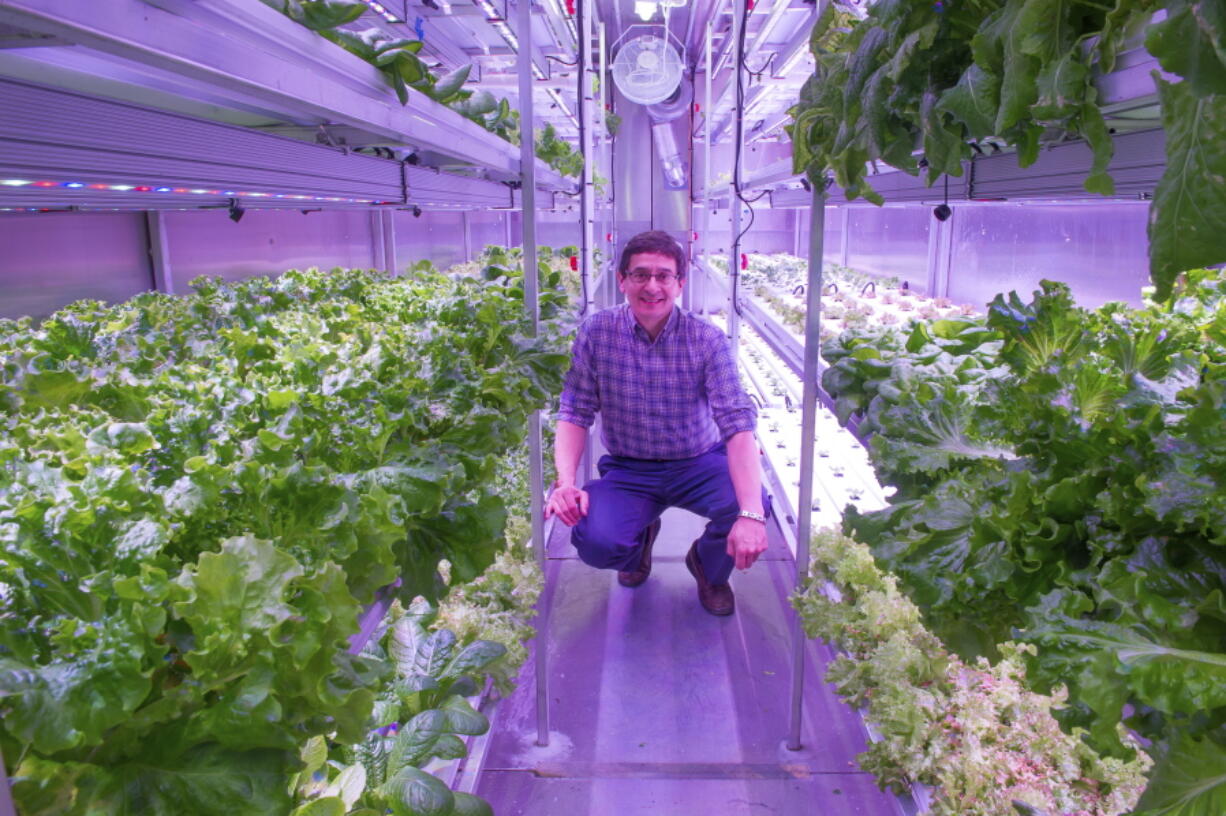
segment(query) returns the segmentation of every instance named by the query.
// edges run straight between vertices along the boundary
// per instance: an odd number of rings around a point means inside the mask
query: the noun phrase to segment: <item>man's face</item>
[[[676,261],[670,256],[654,253],[638,253],[631,256],[626,275],[619,279],[619,288],[626,297],[634,315],[640,324],[646,327],[655,327],[669,315],[676,299],[682,290],[684,280],[677,278]],[[645,278],[641,283],[635,278]]]

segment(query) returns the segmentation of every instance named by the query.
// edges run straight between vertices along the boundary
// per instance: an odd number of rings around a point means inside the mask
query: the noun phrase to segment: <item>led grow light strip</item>
[[[551,87],[547,87],[546,91],[554,101],[561,111],[574,122],[577,128],[578,123],[576,118],[569,109],[561,95],[556,88]]]
[[[122,184],[89,183],[78,181],[33,180],[20,179],[0,179],[0,186],[10,187],[63,188],[76,190],[83,189],[114,192],[163,193],[190,194],[250,198],[274,198],[307,201],[320,201],[358,204],[389,203],[394,202],[377,202],[372,199],[264,192],[260,191],[237,191],[214,189]]]
[[[514,53],[519,53],[519,39],[507,24],[505,18],[499,13],[490,0],[474,0],[475,4],[485,13],[487,22],[498,32]],[[534,61],[530,61],[533,76],[540,81],[548,78],[543,70]]]
[[[375,0],[365,0],[366,4],[371,10],[380,15],[388,22],[393,23],[403,23],[407,21],[401,16],[395,14],[382,3]]]

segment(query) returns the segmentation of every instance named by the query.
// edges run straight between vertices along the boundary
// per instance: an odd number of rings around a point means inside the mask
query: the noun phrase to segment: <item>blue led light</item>
[[[67,188],[80,188],[85,187],[85,184],[81,182],[66,182],[62,185]]]
[[[163,193],[172,191],[172,187],[158,187],[153,191]]]

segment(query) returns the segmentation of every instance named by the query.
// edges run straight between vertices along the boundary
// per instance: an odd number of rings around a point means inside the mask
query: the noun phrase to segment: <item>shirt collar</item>
[[[675,302],[667,320],[658,337],[653,341],[642,326],[636,320],[629,304],[622,303],[623,322],[629,332],[634,336],[642,339],[649,344],[660,341],[674,332],[681,319],[681,307]]]

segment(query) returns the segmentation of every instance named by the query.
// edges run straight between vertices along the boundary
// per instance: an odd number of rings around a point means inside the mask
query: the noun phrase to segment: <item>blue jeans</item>
[[[669,507],[680,507],[710,520],[696,545],[704,574],[711,584],[727,583],[735,563],[726,551],[727,536],[737,517],[739,507],[729,473],[725,445],[720,445],[706,453],[690,459],[655,461],[605,455],[598,462],[599,477],[584,486],[590,498],[588,514],[572,529],[572,541],[584,563],[603,569],[632,570],[637,567],[645,528]],[[763,507],[770,513],[768,497],[763,489]]]

